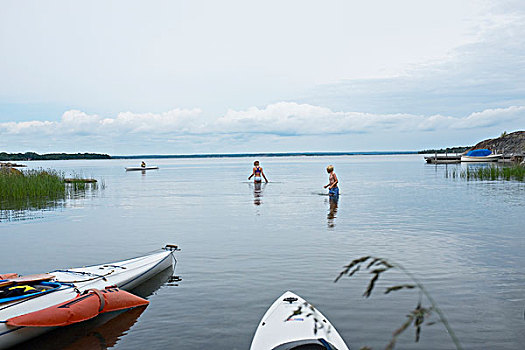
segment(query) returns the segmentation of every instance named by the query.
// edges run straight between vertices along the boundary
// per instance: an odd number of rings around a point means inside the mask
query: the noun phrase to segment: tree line
[[[83,159],[112,159],[109,155],[105,154],[89,153],[79,153],[73,154],[61,153],[57,153],[39,154],[34,152],[18,153],[12,153],[0,152],[0,161],[16,161],[39,160],[60,160]]]
[[[473,146],[460,146],[456,147],[438,149],[430,149],[419,151],[418,150],[418,154],[422,154],[447,153],[463,153],[470,149]]]

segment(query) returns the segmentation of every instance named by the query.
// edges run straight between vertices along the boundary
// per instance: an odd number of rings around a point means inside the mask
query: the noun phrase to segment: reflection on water
[[[120,340],[137,321],[147,306],[124,311],[110,312],[96,317],[90,320],[66,327],[58,329],[36,338],[21,345],[17,348],[23,350],[37,349],[42,350],[49,350],[53,349],[62,350],[103,350],[111,348]],[[136,288],[130,292],[145,298],[151,295],[170,279],[173,273],[173,268],[170,267],[153,277],[145,283]]]
[[[299,157],[263,159],[275,182],[259,187],[245,181],[246,159],[175,159],[159,160],[164,170],[144,176],[123,172],[126,160],[67,162],[52,162],[54,167],[68,170],[74,165],[78,171],[107,179],[108,187],[90,200],[67,200],[57,219],[0,224],[0,233],[5,247],[0,264],[0,271],[15,271],[28,274],[61,266],[79,266],[92,261],[103,261],[112,254],[119,260],[170,242],[185,247],[181,267],[185,276],[183,288],[162,287],[136,323],[111,350],[127,349],[248,349],[258,323],[270,304],[286,290],[291,290],[320,306],[351,348],[369,347],[383,349],[414,303],[414,295],[407,291],[368,300],[361,297],[368,282],[357,278],[333,283],[342,266],[354,258],[371,254],[399,262],[420,278],[440,306],[466,349],[485,349],[512,350],[524,347],[523,314],[525,243],[523,234],[525,199],[525,183],[496,181],[484,182],[450,181],[443,173],[463,165],[426,165],[420,155],[402,156],[331,157]],[[442,325],[424,328],[420,343],[414,343],[413,333],[400,337],[396,348],[410,350],[422,349],[447,350],[452,346]],[[321,188],[325,183],[325,164],[335,164],[346,190],[337,203],[332,203]],[[405,279],[394,274],[380,277],[377,286],[406,283]],[[80,335],[58,349],[84,337]]]
[[[141,297],[146,298],[154,294],[161,286],[170,281],[174,271],[174,270],[171,266],[165,270],[154,276],[145,283],[142,284],[129,292],[136,295]],[[166,285],[172,286],[176,286],[178,285],[169,283]]]
[[[64,185],[66,190],[64,194],[53,198],[46,197],[46,198],[12,199],[0,199],[0,222],[27,220],[39,218],[43,217],[45,212],[63,209],[67,205],[68,201],[82,199],[90,197],[95,197],[98,193],[99,188],[97,183],[68,183]]]
[[[254,182],[253,185],[253,191],[254,201],[254,205],[258,206],[262,204],[263,191],[267,184],[265,182],[264,184],[260,182]]]
[[[463,162],[459,164],[461,164],[461,168],[467,170],[465,169],[473,170],[490,167],[492,166],[496,166],[500,165],[500,164],[492,162],[478,162],[480,163],[474,162]]]
[[[0,201],[0,222],[25,220],[43,217],[45,211],[63,209],[65,202],[63,198],[57,199],[39,198],[41,199],[17,200],[4,200]]]
[[[122,312],[116,312],[113,314],[99,316],[93,323],[87,326],[80,324],[76,325],[77,329],[76,337],[72,338],[73,341],[67,345],[68,337],[64,337],[60,335],[55,339],[59,342],[49,347],[45,345],[37,348],[42,349],[83,350],[104,350],[115,346],[119,340],[137,321],[140,316],[145,310],[147,306],[143,306]]]
[[[327,223],[329,228],[334,228],[335,226],[335,220],[338,208],[338,204],[339,196],[330,196],[329,199],[329,211],[327,215]]]

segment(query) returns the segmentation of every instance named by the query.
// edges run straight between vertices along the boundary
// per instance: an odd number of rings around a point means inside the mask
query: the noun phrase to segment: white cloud
[[[515,122],[517,126],[525,125],[525,106],[512,106],[507,108],[491,109],[473,113],[465,117],[458,117],[438,115],[427,116],[408,114],[379,114],[355,112],[336,112],[324,107],[288,102],[282,102],[270,105],[263,109],[253,107],[243,111],[229,111],[222,117],[217,120],[216,127],[218,132],[257,133],[267,133],[281,135],[316,135],[321,134],[372,133],[383,130],[410,131],[426,131],[456,129],[467,129],[494,126],[507,122]]]
[[[225,132],[260,133],[299,135],[333,134],[344,133],[367,132],[380,125],[386,126],[397,124],[402,128],[402,124],[421,118],[416,116],[401,114],[395,114],[385,115],[355,112],[334,112],[328,108],[305,104],[300,104],[292,102],[281,102],[269,105],[263,109],[253,107],[243,111],[230,110],[222,117],[217,120],[216,126],[218,131]]]
[[[116,118],[105,118],[100,121],[100,128],[112,132],[124,132],[138,133],[142,132],[161,133],[177,133],[181,134],[198,132],[206,127],[206,122],[202,116],[202,111],[199,109],[175,109],[162,113],[146,113],[138,114],[130,112],[123,112],[118,114]]]
[[[52,132],[57,123],[52,122],[48,121],[26,121],[22,122],[12,122],[0,123],[0,131],[10,134],[36,134],[43,133],[48,134]]]
[[[13,122],[0,123],[0,130],[2,133],[27,135],[34,134],[54,134],[58,133],[70,135],[77,135],[118,134],[148,132],[159,134],[168,133],[192,133],[201,131],[206,123],[202,116],[201,110],[197,109],[175,109],[162,113],[140,113],[124,112],[120,113],[114,118],[103,118],[95,114],[91,115],[78,110],[70,110],[65,112],[59,121],[35,121]]]
[[[176,109],[162,113],[141,113],[123,112],[112,118],[103,118],[97,115],[90,115],[77,110],[71,110],[64,113],[60,121],[33,121],[0,123],[0,132],[7,134],[36,135],[62,134],[67,135],[120,135],[133,134],[156,135],[167,140],[178,135],[229,134],[245,134],[304,135],[368,133],[372,134],[381,131],[397,131],[401,132],[420,131],[452,130],[491,127],[511,123],[517,126],[525,126],[525,106],[512,106],[507,108],[489,109],[462,117],[435,115],[428,116],[409,114],[381,114],[334,111],[328,108],[306,104],[300,104],[292,102],[279,102],[262,108],[252,107],[242,111],[230,110],[223,116],[213,121],[206,121],[200,109]]]
[[[504,122],[515,121],[519,127],[525,127],[525,106],[512,106],[507,108],[492,109],[488,109],[481,112],[476,112],[471,114],[466,118],[461,119],[459,118],[452,123],[453,127],[460,128],[473,128],[494,126]]]

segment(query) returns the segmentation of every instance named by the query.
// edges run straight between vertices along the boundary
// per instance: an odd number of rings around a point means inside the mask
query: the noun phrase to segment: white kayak
[[[126,171],[139,171],[152,170],[159,169],[159,167],[157,166],[152,166],[148,167],[125,167]]]
[[[107,286],[115,286],[123,290],[128,291],[140,285],[168,268],[174,268],[176,261],[172,251],[177,250],[176,246],[167,246],[163,250],[139,257],[111,263],[53,271],[48,274],[55,277],[48,283],[56,283],[59,287],[40,295],[7,302],[0,303],[0,349],[8,348],[54,329],[54,327],[39,327],[9,326],[6,321],[15,317],[48,308],[75,298],[81,293],[90,289],[104,290]]]
[[[310,304],[300,297],[289,291],[287,291],[273,303],[264,315],[256,331],[251,344],[250,350],[285,350],[316,349],[339,350],[350,350],[336,330],[322,314]],[[295,315],[293,314],[301,307],[301,313]],[[316,326],[315,318],[318,321]]]

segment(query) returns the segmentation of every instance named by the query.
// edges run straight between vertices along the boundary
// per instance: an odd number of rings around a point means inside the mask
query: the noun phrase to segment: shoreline
[[[232,158],[255,157],[287,157],[316,156],[335,156],[358,155],[395,155],[418,154],[418,151],[369,151],[365,152],[279,152],[271,153],[273,152],[264,153],[266,152],[256,153],[236,153],[214,154],[209,154],[165,155],[138,155],[116,156],[111,156],[111,159],[139,159],[143,158],[145,159],[190,158]]]
[[[0,161],[4,162],[21,161],[38,161],[61,160],[100,160],[123,159],[181,159],[204,158],[232,158],[255,157],[295,157],[336,156],[369,155],[401,155],[418,154],[418,151],[365,151],[361,152],[274,152],[244,153],[204,154],[184,154],[162,155],[120,155],[112,156],[105,154],[88,153],[89,157],[83,157],[83,154],[67,154],[63,153],[59,154],[44,154],[39,157],[31,158],[20,156],[22,154],[11,154],[12,158],[3,160],[0,156]]]

